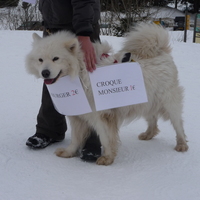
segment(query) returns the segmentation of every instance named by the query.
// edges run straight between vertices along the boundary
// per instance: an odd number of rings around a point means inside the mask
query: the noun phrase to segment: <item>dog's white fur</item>
[[[157,120],[161,117],[165,120],[170,120],[176,132],[177,143],[175,150],[182,152],[187,151],[188,147],[183,127],[182,112],[183,89],[179,85],[177,69],[170,54],[171,50],[169,44],[169,36],[167,31],[158,25],[150,24],[140,24],[128,35],[121,51],[115,55],[111,54],[108,58],[101,58],[102,53],[108,53],[113,49],[106,43],[95,43],[94,46],[96,52],[98,67],[111,64],[116,60],[120,63],[126,51],[131,53],[131,58],[140,64],[142,69],[148,98],[148,103],[139,104],[96,112],[89,78],[84,61],[84,56],[79,43],[75,36],[68,32],[60,32],[45,38],[40,38],[37,34],[33,34],[34,41],[32,50],[26,58],[26,67],[28,71],[38,77],[43,78],[41,73],[44,69],[48,69],[51,73],[49,78],[54,78],[62,71],[61,76],[69,75],[73,77],[79,76],[83,82],[84,89],[89,102],[94,112],[78,116],[69,117],[72,131],[71,143],[66,149],[62,148],[55,151],[57,156],[69,158],[75,156],[78,150],[84,143],[91,128],[95,129],[100,138],[103,149],[102,155],[98,158],[96,163],[100,165],[107,165],[112,164],[117,153],[119,137],[117,132],[124,121],[131,121],[137,118],[144,117],[148,124],[147,130],[139,135],[139,139],[144,140],[149,140],[158,134],[159,130],[157,126]],[[58,60],[53,61],[53,57],[58,57]],[[39,57],[44,62],[39,61]]]

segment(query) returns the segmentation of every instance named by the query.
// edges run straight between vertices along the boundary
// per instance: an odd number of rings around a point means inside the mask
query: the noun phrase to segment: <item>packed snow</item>
[[[199,101],[200,95],[200,44],[192,43],[193,32],[188,30],[187,37],[187,42],[183,43],[183,32],[170,32],[173,57],[178,69],[180,84],[185,88],[184,97],[184,109],[183,115],[185,132],[187,136],[189,148],[188,152],[180,153],[175,151],[176,139],[175,132],[170,123],[159,120],[159,128],[161,132],[156,137],[149,141],[142,141],[138,140],[138,135],[142,132],[146,130],[146,122],[142,119],[136,121],[120,129],[121,145],[120,143],[118,154],[113,164],[109,166],[99,166],[94,163],[84,162],[78,157],[67,159],[57,157],[53,152],[59,147],[64,147],[70,144],[70,125],[67,130],[65,141],[54,144],[42,150],[36,150],[30,149],[25,145],[27,138],[35,133],[36,118],[40,104],[41,98],[42,80],[35,78],[27,73],[25,69],[24,62],[26,54],[30,51],[31,47],[33,31],[10,31],[0,30],[0,66],[1,70],[0,87],[0,162],[0,199],[9,200],[104,200],[200,200],[200,194],[200,117],[197,116],[200,112],[200,105]],[[101,40],[106,40],[113,45],[115,51],[119,50],[123,42],[123,38],[107,36],[101,36]],[[42,36],[42,31],[37,33]]]

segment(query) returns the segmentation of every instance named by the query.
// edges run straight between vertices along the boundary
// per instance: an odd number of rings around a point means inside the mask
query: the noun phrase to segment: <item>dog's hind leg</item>
[[[153,116],[150,117],[146,119],[148,123],[148,127],[146,131],[146,132],[140,134],[138,137],[140,140],[149,140],[151,139],[159,133],[159,130],[157,126],[157,117]]]
[[[77,117],[69,117],[71,126],[71,142],[69,146],[65,149],[66,148],[58,148],[55,153],[57,156],[66,158],[73,157],[74,157],[79,149],[83,144],[88,136],[88,135],[90,132],[88,124],[84,121]]]
[[[182,120],[180,112],[176,112],[175,114],[174,110],[171,114],[170,112],[170,120],[176,132],[176,136],[177,144],[175,148],[175,150],[179,152],[183,152],[188,150],[188,144],[187,146],[186,136],[184,132],[183,125],[183,120]]]
[[[176,144],[175,150],[179,152],[183,152],[188,150],[188,144],[187,146],[186,136],[184,132],[182,116],[182,108],[181,99],[181,95],[178,95],[178,91],[177,89],[176,93],[177,94],[172,96],[177,98],[171,98],[171,101],[165,104],[165,108],[169,115],[169,118],[176,132],[177,146]]]
[[[113,114],[103,114],[102,116],[101,114],[101,118],[99,121],[96,125],[95,128],[97,132],[97,133],[101,133],[99,135],[101,143],[103,147],[103,151],[102,156],[97,159],[96,163],[99,165],[108,165],[112,164],[116,156],[118,147],[119,135],[118,137],[117,117]]]

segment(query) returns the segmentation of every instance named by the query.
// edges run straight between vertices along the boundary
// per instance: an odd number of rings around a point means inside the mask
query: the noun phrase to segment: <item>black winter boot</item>
[[[90,137],[87,140],[84,147],[83,148],[81,152],[80,158],[85,161],[96,161],[101,155],[101,144],[99,138],[94,130],[91,133]]]
[[[26,141],[26,145],[34,149],[40,149],[44,148],[53,143],[62,141],[64,139],[65,135],[61,138],[59,140],[55,140],[45,135],[40,133],[36,133],[36,134],[28,138],[27,143]]]

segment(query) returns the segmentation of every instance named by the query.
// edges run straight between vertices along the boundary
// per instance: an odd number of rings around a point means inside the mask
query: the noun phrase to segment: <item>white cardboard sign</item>
[[[83,89],[79,78],[78,77],[72,80],[69,76],[64,76],[66,77],[62,77],[53,84],[49,85],[46,85],[48,89],[55,108],[58,112],[64,115],[71,116],[75,115],[79,115],[87,113],[92,112],[92,111],[89,104]]]
[[[146,91],[144,83],[142,71],[140,65],[136,62],[132,62],[130,63],[125,63],[115,64],[108,66],[98,68],[92,73],[90,73],[90,77],[96,108],[97,111],[113,108],[136,104],[148,102],[147,97]]]

